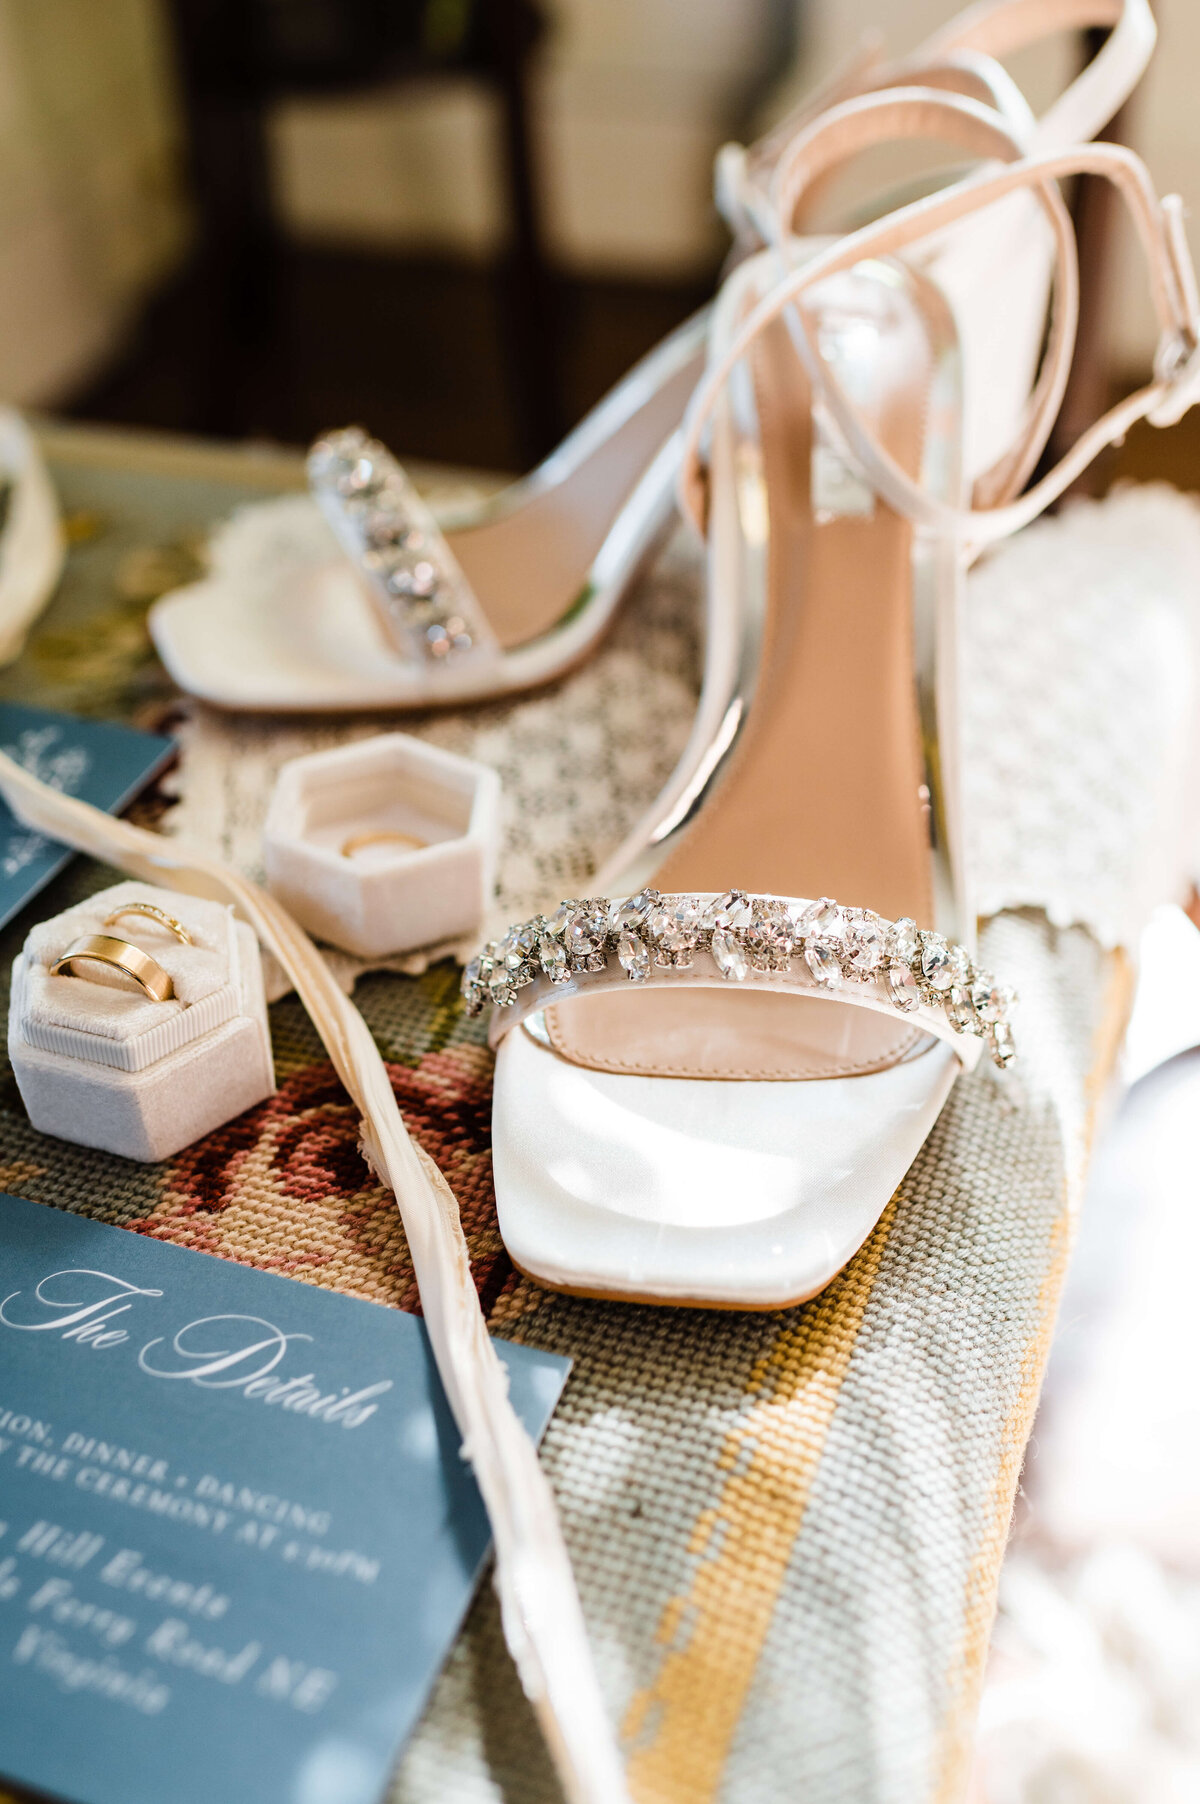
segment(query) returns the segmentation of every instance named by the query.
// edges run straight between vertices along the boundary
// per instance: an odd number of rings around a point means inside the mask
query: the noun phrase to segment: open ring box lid
[[[163,1159],[273,1093],[274,1074],[259,951],[253,931],[224,904],[129,882],[114,886],[32,928],[14,965],[8,1051],[33,1126],[61,1137],[143,1160]],[[82,959],[73,974],[51,975],[50,967],[76,941],[93,933],[129,940],[170,975],[176,994],[170,1001],[155,1002],[121,971]],[[193,943],[184,945],[161,921],[131,913],[108,925],[114,911],[137,901],[157,906],[187,930]]]

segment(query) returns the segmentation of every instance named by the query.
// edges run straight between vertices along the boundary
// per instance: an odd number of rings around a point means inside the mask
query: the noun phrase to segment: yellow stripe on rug
[[[698,1561],[688,1592],[671,1600],[661,1614],[656,1639],[666,1650],[655,1680],[632,1698],[622,1733],[632,1748],[627,1777],[638,1804],[704,1804],[715,1796],[806,1509],[810,1491],[895,1214],[894,1198],[865,1246],[838,1280],[786,1327],[753,1372],[748,1389],[757,1399],[727,1437],[718,1464],[728,1474],[718,1503],[697,1518],[689,1551]]]

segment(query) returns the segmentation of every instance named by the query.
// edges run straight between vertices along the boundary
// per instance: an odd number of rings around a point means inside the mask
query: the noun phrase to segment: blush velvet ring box
[[[273,1093],[275,1085],[259,950],[253,931],[221,904],[132,882],[119,884],[34,927],[14,964],[9,1019],[9,1053],[23,1102],[38,1131],[142,1161],[163,1160]],[[128,970],[137,953],[169,980],[170,994],[160,999],[132,982]],[[70,950],[109,938],[131,951],[106,963]]]

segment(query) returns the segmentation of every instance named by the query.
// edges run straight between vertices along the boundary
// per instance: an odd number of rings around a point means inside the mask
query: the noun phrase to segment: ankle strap
[[[947,141],[985,160],[1016,163],[1024,151],[1011,122],[959,95],[916,88],[888,90],[842,103],[797,134],[775,168],[762,227],[786,264],[795,261],[787,239],[806,194],[836,165],[880,142],[915,139]],[[1078,317],[1078,271],[1073,226],[1055,183],[1038,184],[1035,195],[1048,220],[1054,244],[1054,282],[1047,344],[1017,439],[975,483],[975,504],[989,508],[1008,501],[1017,493],[1036,464],[1061,407],[1071,367]],[[863,440],[862,458],[870,474],[874,446],[857,417],[848,408],[840,422],[852,449]],[[795,309],[788,309],[787,322],[801,357],[816,382],[804,319]],[[908,507],[917,506],[915,488],[910,485]],[[836,395],[831,409],[840,416]]]
[[[1030,152],[1089,141],[1109,122],[1140,80],[1153,52],[1158,32],[1147,0],[979,0],[920,46],[911,56],[887,64],[882,60],[878,35],[867,37],[826,82],[749,150],[732,143],[719,150],[715,171],[715,202],[738,242],[766,238],[759,225],[760,210],[772,170],[794,136],[824,109],[854,96],[897,85],[951,88],[994,107],[1015,125],[1028,120]],[[1033,118],[1022,94],[996,60],[1063,31],[1111,27],[1104,46],[1038,121]]]
[[[881,63],[873,40],[802,105],[793,110],[778,127],[748,149],[732,141],[719,148],[714,165],[714,201],[735,239],[744,246],[770,243],[776,208],[772,197],[781,164],[790,159],[798,138],[824,127],[830,114],[839,111],[845,103],[912,89],[935,90],[976,102],[1000,116],[1027,151],[1031,146],[1036,120],[1023,94],[999,63],[966,49],[925,60],[914,59],[902,69]],[[815,172],[802,191],[809,210],[822,185]],[[792,215],[795,228],[799,229],[800,192]]]
[[[707,513],[706,475],[701,450],[708,422],[730,375],[766,327],[786,312],[801,323],[799,345],[822,397],[875,488],[889,506],[940,535],[955,539],[971,556],[1030,522],[1067,488],[1098,453],[1143,417],[1155,425],[1173,424],[1200,396],[1200,309],[1178,196],[1160,203],[1142,161],[1122,146],[1098,143],[1040,155],[994,173],[984,173],[913,203],[843,238],[788,275],[755,306],[697,388],[685,422],[679,497],[683,511],[703,532]],[[817,283],[868,258],[889,256],[1010,194],[1082,173],[1101,175],[1115,186],[1130,212],[1147,258],[1160,335],[1152,382],[1109,411],[1088,430],[1056,468],[1016,501],[993,508],[960,510],[924,493],[875,440],[808,336],[796,301]]]
[[[1057,33],[1093,28],[1112,27],[1104,46],[1038,121],[1035,131],[1035,147],[1063,146],[1091,139],[1116,113],[1143,74],[1155,46],[1157,31],[1148,0],[980,0],[928,40],[917,54],[917,62],[968,51],[999,59]]]
[[[948,143],[980,159],[1014,162],[1027,152],[1027,135],[991,108],[958,93],[929,87],[922,82],[857,96],[825,110],[821,116],[796,133],[776,164],[768,190],[770,242],[776,242],[794,230],[795,212],[801,200],[823,176],[869,148],[887,142],[914,140]]]
[[[769,172],[796,132],[828,108],[871,88],[882,60],[882,39],[873,32],[813,91],[787,113],[779,123],[748,148],[734,141],[719,147],[714,164],[714,202],[734,238],[740,244],[758,245],[764,241],[757,214],[762,199],[757,171]]]

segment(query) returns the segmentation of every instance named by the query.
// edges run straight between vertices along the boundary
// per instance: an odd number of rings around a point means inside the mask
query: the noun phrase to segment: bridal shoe
[[[585,656],[602,635],[631,580],[673,517],[679,422],[703,367],[706,321],[698,316],[677,329],[633,369],[537,470],[475,511],[465,529],[443,531],[403,470],[382,445],[355,429],[328,434],[309,453],[310,484],[336,540],[320,558],[274,577],[265,572],[249,593],[227,580],[201,581],[161,598],[150,612],[150,628],[159,654],[176,683],[215,705],[257,711],[337,711],[414,708],[469,703],[530,688],[562,674]]]
[[[319,554],[235,581],[227,571],[161,598],[150,614],[150,628],[163,663],[179,686],[216,705],[255,711],[352,711],[460,705],[525,690],[564,674],[596,646],[635,574],[672,518],[680,420],[702,368],[707,319],[688,321],[634,368],[537,471],[443,531],[387,448],[355,429],[329,434],[314,447],[309,464],[311,486],[333,534]],[[741,254],[764,243],[765,221],[781,212],[781,184],[798,207],[788,150],[829,105],[902,82],[959,92],[1001,114],[1012,137],[1028,146],[1088,137],[1102,126],[1139,77],[1154,38],[1146,0],[1002,0],[970,10],[902,64],[874,66],[862,58],[748,152],[728,147],[718,160],[717,193]],[[962,256],[951,233],[937,255],[934,279],[957,304],[970,353],[1018,399],[1025,392],[1042,330],[1052,240],[1020,195],[1011,206],[1001,270],[984,282],[956,280],[957,269],[988,274],[996,240],[973,241]],[[1089,24],[1115,26],[1103,49],[1040,123],[990,51],[1000,56],[1050,31]],[[984,468],[1021,440],[1022,454],[998,469],[1011,494],[1035,459],[1041,443],[1016,415],[992,408]],[[995,332],[997,303],[1005,331]]]
[[[851,100],[811,127],[800,153],[815,180],[849,134],[858,144],[897,131],[906,113],[940,127],[993,166],[830,245],[787,240],[741,264],[725,284],[713,317],[709,369],[691,406],[684,447],[682,498],[707,538],[708,663],[695,734],[664,796],[596,880],[597,894],[515,927],[467,970],[463,992],[470,1012],[490,1011],[495,1064],[494,1166],[501,1233],[516,1265],[549,1286],[591,1295],[740,1308],[782,1308],[819,1292],[864,1242],[929,1133],[958,1074],[984,1057],[1003,1067],[1020,1049],[1011,993],[975,962],[973,918],[962,868],[955,643],[961,576],[972,555],[1035,515],[1136,418],[1166,425],[1190,406],[1200,385],[1200,318],[1177,200],[1160,203],[1133,153],[1105,143],[1014,161],[995,116],[963,99]],[[973,506],[962,462],[963,402],[952,312],[935,285],[903,252],[1012,195],[1034,195],[1058,249],[1056,320],[1046,350],[1053,386],[1072,351],[1075,266],[1055,184],[1081,171],[1106,176],[1127,203],[1150,263],[1161,334],[1154,381],[1104,416],[1056,469],[1016,502]]]

